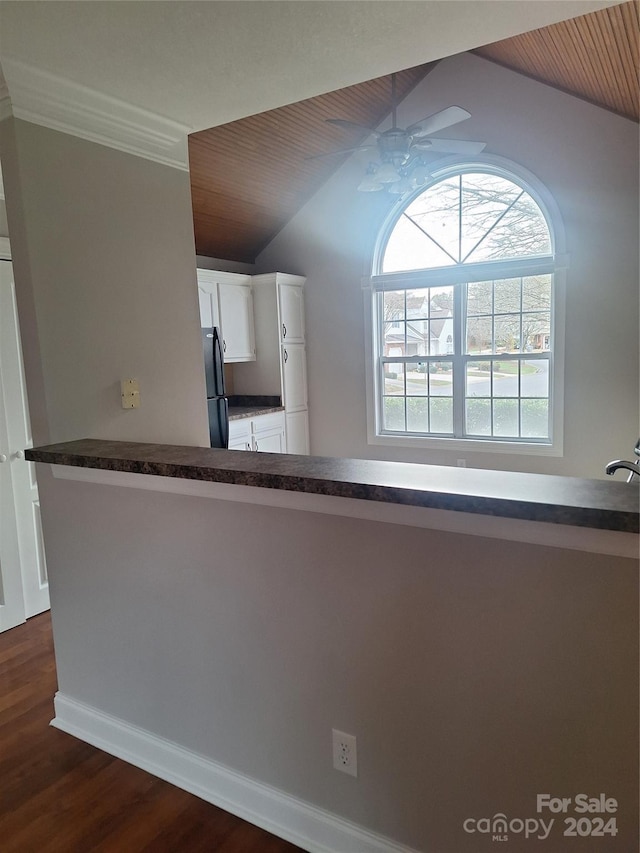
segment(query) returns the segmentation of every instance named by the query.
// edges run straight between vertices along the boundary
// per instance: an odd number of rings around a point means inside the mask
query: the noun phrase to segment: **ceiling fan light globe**
[[[366,174],[356,189],[362,192],[375,192],[384,189],[384,185],[379,181],[375,175],[371,174]]]
[[[401,176],[396,169],[391,163],[383,163],[377,171],[375,176],[378,182],[384,184],[388,184],[397,182],[401,180]]]

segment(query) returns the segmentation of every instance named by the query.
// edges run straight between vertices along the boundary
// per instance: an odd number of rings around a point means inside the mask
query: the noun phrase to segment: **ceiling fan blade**
[[[379,132],[349,120],[337,119],[325,119],[326,122],[348,129],[355,129],[361,131],[367,131],[368,134],[373,135],[377,138],[381,135]]]
[[[410,147],[413,149],[436,152],[455,153],[471,155],[479,154],[486,147],[486,143],[473,141],[437,138],[424,139],[423,141],[419,140]]]
[[[365,146],[362,146],[351,148],[332,151],[316,155],[309,156],[304,158],[306,160],[313,160],[326,157],[333,156],[355,152],[376,149],[376,145],[369,145]]]
[[[436,132],[451,126],[472,117],[470,113],[462,108],[457,106],[451,106],[443,110],[425,118],[407,128],[407,133],[414,138],[419,138]]]

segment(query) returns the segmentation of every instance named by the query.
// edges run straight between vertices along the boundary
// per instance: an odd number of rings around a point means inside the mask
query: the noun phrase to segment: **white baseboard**
[[[132,725],[69,697],[57,693],[55,699],[55,716],[51,725],[203,799],[312,853],[414,853],[418,852],[264,784],[147,731]]]

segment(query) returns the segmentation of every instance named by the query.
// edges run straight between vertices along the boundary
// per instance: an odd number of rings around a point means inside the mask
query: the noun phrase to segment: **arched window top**
[[[552,236],[545,214],[531,192],[514,177],[482,166],[451,170],[437,178],[409,202],[394,222],[382,252],[379,272],[383,274],[457,266],[483,262],[552,256],[553,250]]]

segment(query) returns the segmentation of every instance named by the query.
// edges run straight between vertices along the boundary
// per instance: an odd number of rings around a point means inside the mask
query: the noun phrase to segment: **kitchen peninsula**
[[[52,557],[51,596],[59,684],[53,724],[278,834],[307,850],[370,853],[438,850],[477,853],[479,840],[462,829],[469,815],[534,813],[537,792],[605,791],[619,802],[617,842],[632,845],[636,816],[637,655],[638,488],[625,483],[364,460],[334,459],[88,439],[29,450],[41,477],[56,480],[56,503],[48,505],[45,520],[47,548]],[[332,769],[331,729],[357,736],[359,765],[357,779]],[[57,536],[57,518],[73,519],[78,538]],[[100,549],[87,554],[81,531],[88,529]],[[510,850],[528,850],[524,836],[510,840]]]

